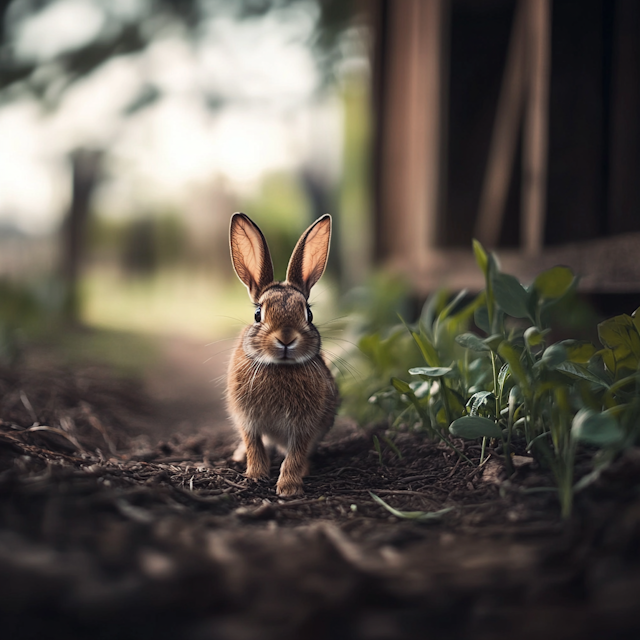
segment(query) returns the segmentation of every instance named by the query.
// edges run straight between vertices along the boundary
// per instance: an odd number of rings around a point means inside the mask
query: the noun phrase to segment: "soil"
[[[279,499],[274,492],[280,459],[275,454],[269,482],[245,479],[242,466],[230,460],[236,439],[224,419],[220,397],[208,400],[179,396],[187,380],[173,367],[176,386],[156,381],[122,380],[103,367],[65,369],[41,363],[0,372],[0,626],[3,638],[157,638],[243,640],[331,639],[382,640],[401,638],[638,638],[640,629],[640,452],[631,449],[599,481],[577,496],[573,518],[563,523],[555,495],[549,475],[524,454],[516,459],[516,474],[507,479],[498,454],[479,467],[479,448],[458,442],[474,465],[414,432],[387,432],[383,424],[365,429],[342,418],[315,455],[303,498]],[[411,519],[394,516],[372,497],[373,493],[397,510],[440,514]]]

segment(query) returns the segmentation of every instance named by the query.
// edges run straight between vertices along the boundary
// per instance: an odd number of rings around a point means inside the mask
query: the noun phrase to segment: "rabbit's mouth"
[[[276,331],[271,335],[269,352],[273,362],[280,364],[300,364],[306,362],[311,355],[308,346],[299,331],[290,327],[286,327]]]
[[[266,359],[272,364],[292,365],[297,364],[303,364],[311,359],[314,355],[312,351],[305,347],[304,341],[300,337],[296,337],[285,343],[281,338],[274,337],[269,353]]]
[[[291,327],[279,328],[274,330],[262,323],[258,325],[252,325],[246,334],[243,343],[243,347],[247,356],[264,364],[289,365],[301,365],[307,363],[317,355],[320,346],[318,337],[316,332],[304,331]]]
[[[276,355],[263,355],[255,359],[263,364],[278,365],[299,365],[307,363],[313,358],[312,354],[289,353]]]
[[[295,361],[299,343],[300,341],[296,336],[288,342],[285,342],[279,338],[275,338],[275,346],[278,359],[282,361]]]
[[[310,359],[312,354],[307,353],[307,350],[300,348],[300,341],[296,340],[289,344],[283,344],[278,340],[276,340],[275,349],[273,355],[273,362],[279,364],[302,364],[306,362]]]

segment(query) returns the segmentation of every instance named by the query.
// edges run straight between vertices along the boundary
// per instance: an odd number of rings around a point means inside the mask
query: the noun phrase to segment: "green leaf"
[[[466,406],[471,416],[476,416],[482,407],[490,407],[494,414],[495,404],[495,395],[489,391],[484,390],[474,393],[466,404]]]
[[[396,517],[404,519],[413,520],[417,522],[424,523],[432,522],[440,519],[444,515],[454,509],[454,507],[448,507],[434,512],[414,511],[401,511],[392,507],[374,493],[369,492],[374,501],[383,507]]]
[[[431,381],[417,381],[410,384],[410,386],[414,392],[416,397],[420,399],[426,397],[430,392],[432,384]]]
[[[485,384],[491,377],[491,368],[489,360],[477,358],[479,359],[473,361],[469,366],[469,386],[468,393],[471,394],[485,389]],[[480,362],[483,366],[479,367],[474,364]]]
[[[451,414],[451,419],[465,414],[465,398],[455,390],[444,385],[443,384],[442,389],[443,393],[446,393],[452,415]]]
[[[403,457],[400,451],[393,441],[388,437],[383,435],[383,439],[386,444],[390,447],[399,460],[402,460]]]
[[[510,373],[510,370],[508,364],[504,364],[499,371],[498,378],[499,394],[502,395],[505,383]]]
[[[488,257],[486,252],[480,242],[473,238],[472,243],[473,250],[475,257],[477,263],[486,278],[488,277],[488,270],[489,266]]]
[[[493,351],[496,351],[498,347],[504,338],[501,334],[493,334],[484,339],[484,343]]]
[[[577,378],[583,379],[591,382],[605,388],[609,386],[607,382],[593,373],[583,365],[569,361],[565,361],[556,367],[556,370]]]
[[[434,404],[435,410],[435,415],[436,423],[443,427],[447,427],[450,422],[447,412],[442,401]]]
[[[383,461],[381,449],[380,445],[379,440],[376,435],[373,435],[373,441],[374,447],[378,455],[380,465],[383,465]]]
[[[459,344],[474,351],[490,351],[490,349],[481,338],[474,334],[469,332],[461,334],[455,337],[455,341]]]
[[[527,305],[527,292],[517,279],[512,275],[501,273],[494,273],[492,276],[493,293],[497,304],[504,312],[513,317],[520,318],[529,317],[529,312]]]
[[[573,420],[571,431],[572,437],[579,441],[598,446],[604,447],[621,443],[624,438],[624,433],[614,418],[606,413],[601,413],[588,409],[581,409],[576,415]]]
[[[446,305],[448,294],[446,290],[440,289],[428,297],[422,309],[420,321],[421,323],[428,332],[431,332],[434,324],[439,314]]]
[[[550,369],[554,369],[567,360],[567,350],[560,344],[554,344],[545,349],[539,362]]]
[[[529,390],[529,382],[527,374],[520,360],[520,355],[512,345],[508,341],[503,341],[498,348],[498,353],[509,365],[512,374],[516,379],[526,395]]]
[[[411,388],[406,382],[396,378],[392,378],[391,381],[395,389],[406,396],[415,408],[422,422],[424,428],[431,432],[432,429],[431,424],[428,416],[420,401]]]
[[[449,373],[453,370],[451,367],[417,367],[408,370],[411,375],[416,375],[425,376],[431,378],[438,378],[443,376]]]
[[[448,317],[451,313],[453,309],[457,307],[462,299],[467,295],[467,290],[463,289],[452,299],[440,313],[438,317],[438,321],[441,322]]]
[[[574,340],[565,340],[558,343],[558,344],[563,346],[566,350],[567,354],[567,360],[576,363],[585,364],[589,362],[589,361],[596,352],[596,347],[590,342]]]
[[[449,428],[449,432],[456,437],[461,437],[467,439],[477,439],[482,437],[497,438],[502,438],[502,431],[494,421],[480,416],[464,416],[453,421]]]
[[[413,392],[411,388],[408,383],[397,378],[391,378],[391,383],[396,390],[403,394],[408,395],[412,394]]]
[[[477,327],[489,334],[491,331],[487,306],[484,305],[477,308],[474,312],[474,321]]]
[[[529,347],[539,346],[544,340],[544,336],[550,331],[548,330],[541,331],[535,327],[531,326],[524,333],[525,340]]]
[[[514,385],[509,392],[509,403],[514,405],[521,402],[523,399],[521,391],[519,385]]]
[[[472,318],[476,310],[481,306],[486,304],[486,292],[482,291],[468,304],[455,313],[450,316],[450,319],[458,323],[462,323]]]
[[[637,385],[640,381],[640,373],[634,373],[634,374],[618,380],[609,388],[608,393],[613,394],[624,388],[626,386]]]
[[[540,299],[545,300],[552,300],[559,299],[567,293],[573,284],[575,277],[572,271],[567,267],[557,266],[540,273],[534,281],[533,286],[537,292]]]
[[[425,360],[429,366],[436,367],[440,365],[439,357],[435,348],[428,339],[427,336],[423,335],[422,336],[415,332],[412,332],[412,336],[420,349]]]
[[[633,318],[625,314],[604,321],[598,325],[598,332],[599,338],[603,346],[612,350],[615,367],[612,371],[617,372],[623,368],[636,371],[640,364],[640,334],[637,329]],[[605,358],[608,368],[610,363]]]
[[[598,325],[598,335],[603,346],[613,349],[623,346],[630,351],[636,351],[640,356],[640,335],[637,329],[633,318],[625,314],[605,320]]]
[[[599,351],[598,351],[596,355],[600,356],[607,370],[613,374],[615,374],[616,368],[616,361],[614,355],[614,353],[612,349],[605,348]]]

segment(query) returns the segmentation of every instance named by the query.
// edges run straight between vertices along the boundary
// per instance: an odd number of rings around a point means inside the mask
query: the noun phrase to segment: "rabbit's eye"
[[[262,311],[260,306],[256,307],[254,318],[256,323],[260,323],[262,319]]]
[[[310,322],[312,322],[313,318],[313,314],[310,307],[308,305],[306,308],[307,321]]]

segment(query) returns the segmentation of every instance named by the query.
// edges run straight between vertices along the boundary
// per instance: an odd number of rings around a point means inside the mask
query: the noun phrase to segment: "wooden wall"
[[[374,101],[376,136],[373,178],[376,208],[376,258],[410,274],[423,288],[433,286],[429,271],[452,256],[451,273],[467,262],[456,249],[468,252],[471,239],[482,234],[483,199],[491,191],[489,174],[503,184],[499,210],[489,212],[498,222],[496,237],[486,243],[509,252],[517,272],[519,256],[530,266],[546,262],[542,254],[551,251],[561,261],[563,247],[571,248],[566,259],[574,259],[581,248],[592,253],[600,240],[608,250],[596,252],[602,261],[617,261],[616,238],[626,233],[625,250],[640,253],[640,2],[634,0],[452,0],[376,0],[375,11]],[[617,267],[604,265],[612,273],[593,280],[601,290],[640,290],[640,270],[626,269],[623,281],[616,275]],[[522,16],[525,61],[509,82],[509,65],[513,55],[517,15]],[[531,14],[546,2],[549,16]],[[629,233],[637,235],[637,245],[629,244]],[[583,260],[580,268],[598,268]],[[624,256],[625,265],[635,262]]]

